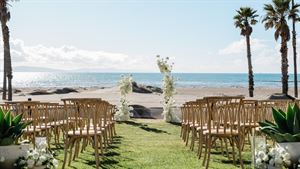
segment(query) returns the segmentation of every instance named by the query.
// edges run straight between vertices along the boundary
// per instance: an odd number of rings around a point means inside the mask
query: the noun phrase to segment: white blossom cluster
[[[175,92],[176,94],[175,86],[175,82],[174,78],[171,74],[172,69],[173,67],[173,63],[171,64],[169,64],[169,58],[167,57],[166,59],[162,58],[158,55],[157,58],[157,64],[161,73],[163,74],[163,88],[162,86],[164,100],[163,107],[163,113],[165,121],[169,122],[174,121],[175,121],[176,117],[173,117],[173,109],[175,102],[174,97],[173,99]]]
[[[261,145],[260,146],[260,151],[255,152],[255,168],[261,169],[265,169],[269,167],[273,167],[277,168],[288,167],[291,165],[291,157],[289,153],[283,148],[278,146],[272,147],[268,145],[264,144],[263,144]]]
[[[120,105],[118,109],[118,110],[115,115],[115,119],[118,121],[126,121],[130,119],[131,114],[130,112],[133,108],[129,106],[129,103],[127,99],[127,95],[132,92],[132,84],[133,80],[132,76],[122,76],[120,81],[119,82],[119,89],[121,94]]]
[[[57,168],[58,166],[58,161],[54,158],[52,153],[51,152],[47,150],[48,145],[47,144],[46,139],[42,141],[36,143],[36,149],[32,149],[32,148],[26,152],[25,156],[19,157],[19,158],[15,164],[16,167],[21,168],[29,168],[29,169],[37,167],[43,167],[48,169]]]

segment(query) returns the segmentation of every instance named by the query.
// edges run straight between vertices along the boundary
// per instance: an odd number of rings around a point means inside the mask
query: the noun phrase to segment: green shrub
[[[12,115],[11,111],[4,112],[2,108],[0,108],[0,146],[13,145],[11,144],[17,143],[19,137],[23,134],[24,130],[27,126],[31,124],[31,122],[22,122],[22,118],[23,114],[19,114],[15,116],[13,115]]]

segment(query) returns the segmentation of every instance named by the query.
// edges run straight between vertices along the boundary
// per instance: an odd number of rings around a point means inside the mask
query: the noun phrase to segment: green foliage
[[[249,7],[241,7],[240,9],[235,12],[237,12],[237,16],[236,14],[233,19],[234,19],[234,24],[236,28],[240,28],[241,30],[241,35],[246,36],[250,36],[252,32],[252,28],[251,25],[255,25],[258,22],[256,18],[258,17],[257,12],[257,11]]]
[[[290,38],[290,32],[289,27],[287,21],[287,19],[293,19],[293,18],[297,21],[299,21],[298,12],[299,14],[299,4],[296,4],[293,6],[290,5],[291,0],[272,0],[272,4],[265,4],[264,7],[266,14],[263,18],[262,21],[264,24],[266,30],[273,28],[275,28],[275,32],[274,34],[275,40],[278,40],[279,36],[283,37],[287,42]]]
[[[23,130],[32,122],[22,122],[22,118],[23,114],[19,114],[15,116],[9,111],[8,112],[4,112],[1,107],[0,110],[0,146],[2,146],[14,144],[23,133]]]
[[[293,106],[289,104],[286,112],[283,111],[279,109],[272,108],[273,118],[275,122],[275,123],[266,120],[265,122],[259,122],[259,123],[261,127],[261,131],[279,143],[284,142],[299,142],[300,140],[300,110],[298,105],[296,104]]]

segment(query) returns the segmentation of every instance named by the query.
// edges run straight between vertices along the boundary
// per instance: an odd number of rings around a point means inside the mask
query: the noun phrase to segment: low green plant
[[[18,138],[23,134],[24,130],[27,126],[31,124],[31,122],[23,122],[22,119],[23,114],[19,114],[15,116],[9,111],[5,112],[1,107],[0,110],[0,146],[13,145],[11,144],[17,143]]]
[[[287,108],[287,111],[285,112],[280,109],[278,109],[272,108],[273,118],[275,123],[266,120],[263,122],[259,122],[260,128],[261,126],[261,131],[279,143],[286,142],[300,142],[300,110],[298,105],[296,104],[293,105],[293,107],[290,103]]]

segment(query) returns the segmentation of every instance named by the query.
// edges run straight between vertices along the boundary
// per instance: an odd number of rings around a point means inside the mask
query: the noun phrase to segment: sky
[[[65,70],[111,72],[158,72],[156,61],[156,56],[169,57],[174,64],[174,72],[211,73],[247,73],[247,65],[245,39],[240,35],[240,31],[233,26],[233,17],[240,6],[248,6],[257,10],[259,15],[259,23],[253,27],[253,31],[251,39],[254,73],[280,73],[280,44],[274,40],[274,30],[266,31],[261,23],[261,18],[264,14],[263,5],[272,1],[270,0],[118,0],[22,0],[10,3],[11,19],[9,23],[11,38],[11,48],[13,63],[13,67],[27,66],[32,67],[41,67]],[[291,48],[289,54],[290,71],[293,66]]]

